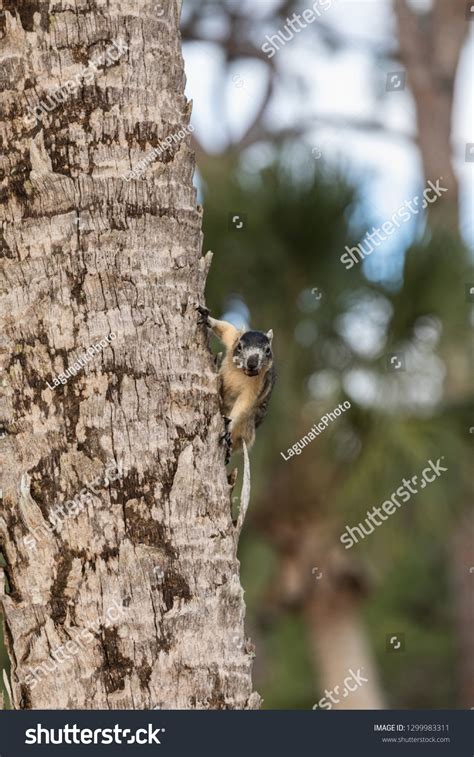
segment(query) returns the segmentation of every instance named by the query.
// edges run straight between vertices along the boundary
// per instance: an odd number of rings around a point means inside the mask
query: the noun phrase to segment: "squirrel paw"
[[[209,316],[210,312],[208,308],[201,306],[197,306],[196,309],[199,313],[198,318],[198,323],[204,325],[209,326]]]

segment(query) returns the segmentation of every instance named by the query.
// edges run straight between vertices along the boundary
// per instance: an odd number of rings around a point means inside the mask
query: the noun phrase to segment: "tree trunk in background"
[[[340,700],[333,705],[333,709],[368,709],[377,710],[385,707],[383,694],[380,685],[376,664],[367,633],[361,618],[361,604],[356,591],[354,596],[349,592],[332,588],[323,601],[314,596],[307,604],[305,615],[311,632],[311,645],[313,657],[319,673],[320,691],[333,690],[336,685],[340,690],[333,695]],[[360,687],[351,676],[350,671],[357,675],[359,670],[362,677]],[[348,689],[344,697],[344,681],[348,676],[350,680],[349,687],[356,690],[352,692]]]
[[[247,708],[260,704],[251,687],[251,658],[244,646],[244,606],[226,473],[218,438],[223,429],[212,359],[196,319],[195,305],[202,302],[209,259],[201,258],[201,217],[192,183],[194,159],[184,138],[174,142],[148,166],[142,178],[125,181],[124,174],[168,135],[174,135],[189,122],[178,28],[180,7],[178,0],[132,4],[92,2],[85,8],[57,2],[51,15],[45,3],[4,2],[2,64],[7,85],[2,97],[2,137],[10,152],[2,162],[3,227],[1,420],[4,427],[0,537],[10,591],[2,597],[14,708]],[[117,39],[129,46],[115,63],[105,66],[34,125],[24,119],[28,104],[34,107],[50,88],[65,84]],[[54,385],[54,379],[90,347],[111,333],[116,335],[64,384]],[[53,509],[68,500],[55,531],[45,528]],[[94,495],[83,495],[83,510],[70,502],[96,478]],[[112,460],[118,475],[103,472]]]
[[[335,542],[335,537],[327,523],[321,520],[317,523],[303,522],[272,527],[274,542],[279,546],[281,555],[278,578],[268,598],[268,611],[273,612],[286,608],[300,609],[307,627],[319,699],[323,698],[325,689],[332,691],[338,686],[340,694],[334,693],[339,702],[332,702],[332,709],[383,709],[385,704],[370,640],[362,619],[362,608],[371,588],[366,572],[358,559],[348,556]],[[356,675],[359,668],[366,681],[345,697],[340,695],[344,688],[344,681],[350,674],[351,669]],[[349,687],[354,688],[356,684],[350,681]]]
[[[438,225],[454,235],[459,235],[460,222],[458,181],[453,166],[453,157],[451,141],[454,94],[457,70],[464,42],[468,32],[467,3],[463,0],[435,0],[428,19],[421,20],[406,0],[393,0],[397,18],[401,58],[407,69],[408,79],[415,102],[418,126],[418,140],[423,166],[425,180],[443,177],[442,185],[450,190],[441,201],[433,205],[429,218],[430,226]],[[469,585],[468,565],[472,565],[472,533],[473,511],[471,507],[467,507],[455,534],[457,548],[451,551],[451,571],[455,578],[454,585],[459,651],[459,672],[464,704],[468,707],[474,706],[474,686],[472,672],[472,662],[474,658],[474,637],[472,633],[472,592]],[[446,377],[445,386],[445,397],[454,403],[462,401],[471,384],[470,354],[463,343],[452,340],[445,352]],[[460,291],[464,287],[460,281]]]
[[[468,31],[465,0],[433,0],[433,9],[427,16],[421,16],[409,5],[408,0],[393,0],[398,27],[398,39],[401,61],[407,70],[407,78],[415,103],[418,140],[425,178],[434,181],[442,178],[442,186],[449,190],[440,202],[434,204],[429,212],[443,223],[448,219],[452,228],[457,231],[459,226],[459,192],[457,178],[452,165],[452,113],[456,75],[462,47]]]
[[[461,694],[461,703],[468,708],[474,708],[474,555],[474,521],[472,508],[467,508],[464,516],[461,520],[451,546],[454,594],[455,600],[455,610],[459,642],[459,658],[458,671]]]

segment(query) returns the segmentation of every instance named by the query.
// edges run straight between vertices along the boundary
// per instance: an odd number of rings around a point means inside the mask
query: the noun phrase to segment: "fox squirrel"
[[[220,368],[221,392],[224,417],[226,422],[226,433],[222,436],[227,446],[226,463],[229,461],[231,452],[240,450],[244,441],[249,450],[255,439],[255,430],[262,422],[267,412],[269,399],[274,386],[276,374],[272,350],[273,332],[250,331],[238,330],[230,323],[212,318],[207,308],[198,306],[199,322],[209,327],[225,346],[226,352]]]

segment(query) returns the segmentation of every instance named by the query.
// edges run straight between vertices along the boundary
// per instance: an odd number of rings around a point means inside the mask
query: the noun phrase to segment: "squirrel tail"
[[[240,506],[238,518],[236,526],[236,537],[238,540],[249,505],[251,488],[250,463],[246,442],[242,439],[242,447],[244,462],[243,480],[240,501]]]

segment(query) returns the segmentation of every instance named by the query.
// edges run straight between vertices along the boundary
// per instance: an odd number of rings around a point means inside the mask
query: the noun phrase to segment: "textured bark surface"
[[[139,180],[125,181],[124,174],[166,137],[189,123],[178,28],[179,2],[92,2],[72,4],[56,2],[3,2],[1,136],[8,155],[2,159],[1,397],[0,418],[6,433],[0,441],[2,451],[0,537],[10,592],[2,596],[14,708],[256,708],[260,698],[251,691],[251,652],[246,645],[243,626],[244,608],[223,452],[217,442],[222,426],[213,361],[196,320],[195,305],[202,303],[209,258],[201,258],[201,217],[192,183],[194,160],[186,137],[160,155]],[[28,104],[34,107],[49,89],[63,85],[115,40],[124,39],[129,50],[34,125],[24,120]],[[124,466],[121,479],[101,483],[82,511],[65,518],[53,533],[44,532],[33,548],[26,538],[34,528],[46,524],[55,505],[72,499],[94,478],[102,479],[109,460]],[[54,379],[90,347],[113,332],[117,337],[64,384],[54,387]],[[50,654],[83,632],[81,653],[71,652],[53,666]],[[48,659],[52,672],[35,673]]]

